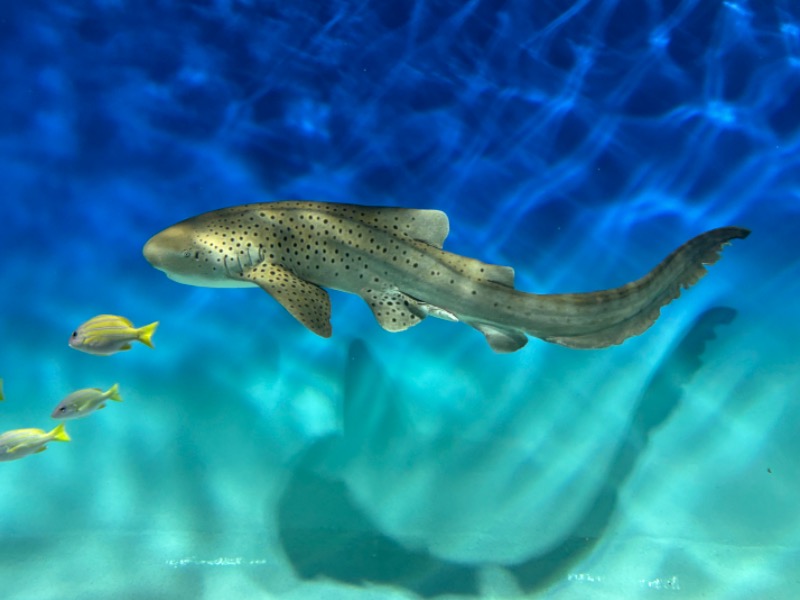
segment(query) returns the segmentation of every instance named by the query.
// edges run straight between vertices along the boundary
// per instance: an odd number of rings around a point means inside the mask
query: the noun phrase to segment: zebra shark
[[[324,287],[360,295],[368,304],[381,327],[390,332],[404,331],[429,316],[466,323],[481,332],[494,352],[513,352],[523,347],[531,336],[572,348],[586,349],[613,346],[645,331],[657,320],[661,309],[706,274],[705,266],[718,261],[720,250],[733,239],[748,237],[749,230],[737,227],[724,227],[708,231],[684,243],[642,278],[613,289],[585,293],[533,294],[514,289],[514,268],[489,264],[441,249],[450,229],[446,214],[437,210],[396,208],[304,201],[284,201],[228,207],[189,218],[160,232],[147,241],[142,251],[149,263],[177,282],[202,287],[261,287],[310,330],[323,337],[332,336],[330,298]]]

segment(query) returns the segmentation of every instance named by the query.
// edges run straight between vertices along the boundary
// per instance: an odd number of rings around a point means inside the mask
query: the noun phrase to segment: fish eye
[[[73,338],[77,337],[77,331],[73,331],[72,335],[70,336]]]

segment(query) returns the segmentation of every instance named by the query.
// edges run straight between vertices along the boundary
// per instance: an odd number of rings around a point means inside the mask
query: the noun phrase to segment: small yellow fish
[[[20,429],[8,431],[0,435],[0,461],[11,461],[46,450],[46,444],[51,441],[71,441],[65,430],[64,424],[61,423],[49,432],[39,429]]]
[[[57,419],[73,419],[87,416],[96,410],[104,408],[106,400],[111,400],[121,402],[123,401],[118,392],[118,384],[115,383],[110,389],[105,392],[97,388],[87,388],[78,390],[65,397],[56,407],[50,417]]]
[[[153,349],[151,338],[159,323],[155,322],[136,329],[129,320],[121,316],[109,315],[98,315],[79,326],[72,334],[69,341],[71,347],[90,354],[99,355],[110,355],[119,351],[130,350],[132,341],[139,341]]]

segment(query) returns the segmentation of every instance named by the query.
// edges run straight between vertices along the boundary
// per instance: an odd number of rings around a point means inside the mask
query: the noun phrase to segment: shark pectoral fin
[[[526,335],[517,330],[500,328],[493,325],[488,325],[484,323],[468,323],[483,334],[490,346],[495,352],[502,353],[509,353],[519,350],[527,344],[528,339]]]
[[[241,274],[243,278],[256,284],[269,294],[277,301],[293,316],[310,330],[323,337],[331,337],[332,329],[330,321],[331,311],[330,298],[326,291],[318,286],[300,278],[287,269],[276,265],[262,264],[248,270]]]
[[[364,288],[358,293],[367,303],[371,309],[376,319],[383,329],[392,332],[403,331],[419,323],[427,314],[418,301],[395,289],[383,290]]]

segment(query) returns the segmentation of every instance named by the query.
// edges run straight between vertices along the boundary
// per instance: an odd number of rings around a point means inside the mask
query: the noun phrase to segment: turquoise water
[[[66,425],[74,441],[17,461],[0,463],[0,579],[5,600],[91,599],[710,598],[795,598],[800,590],[799,375],[800,11],[787,2],[507,2],[167,2],[7,3],[0,14],[3,292],[0,302],[0,375],[5,381],[0,430],[55,426],[49,412],[71,390],[119,384],[124,402]],[[731,245],[702,281],[663,310],[655,327],[615,348],[578,352],[533,339],[517,354],[498,355],[469,327],[430,319],[405,333],[385,333],[359,297],[333,292],[333,338],[316,338],[260,290],[192,288],[172,282],[145,262],[140,249],[149,236],[181,219],[222,206],[289,198],[442,209],[451,217],[446,250],[515,268],[518,289],[546,293],[596,290],[638,279],[682,242],[709,228],[738,224],[754,234]],[[98,313],[122,314],[139,324],[160,320],[154,351],[142,346],[107,358],[82,354],[66,346],[74,327]]]

